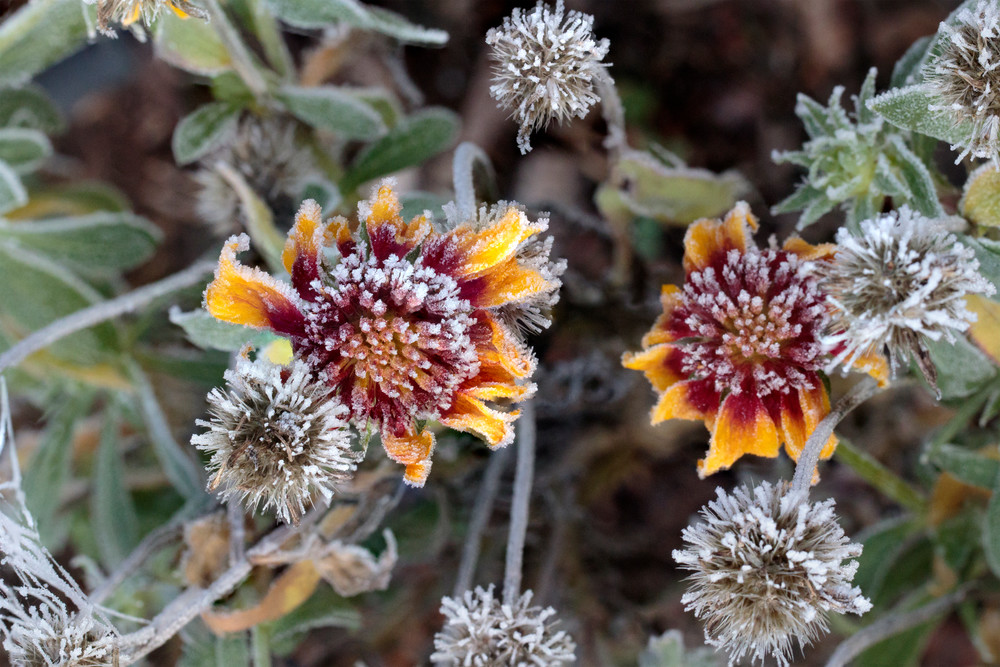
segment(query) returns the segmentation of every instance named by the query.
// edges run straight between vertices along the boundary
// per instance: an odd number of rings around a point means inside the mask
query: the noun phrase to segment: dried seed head
[[[506,17],[501,27],[489,29],[485,42],[492,47],[491,55],[495,63],[491,96],[520,123],[517,142],[522,154],[531,150],[528,134],[555,119],[561,123],[572,117],[583,118],[600,99],[593,87],[594,76],[609,48],[608,39],[596,40],[592,31],[594,17],[575,11],[565,12],[563,1],[558,0],[554,9],[540,1],[533,10],[525,11],[516,7],[510,17]]]
[[[954,23],[942,22],[938,32],[943,36],[940,55],[930,62],[925,73],[925,82],[944,102],[939,105],[930,105],[930,110],[951,114],[954,126],[969,125],[968,137],[952,148],[963,148],[956,162],[971,154],[973,157],[997,160],[1000,155],[1000,7],[995,0],[979,0],[974,9],[964,8],[956,15]]]
[[[274,509],[281,520],[296,522],[318,492],[327,502],[338,484],[350,479],[360,455],[352,450],[347,424],[348,410],[336,399],[328,385],[314,381],[307,365],[297,359],[287,368],[259,359],[255,363],[241,357],[235,370],[226,371],[227,391],[216,387],[208,396],[211,421],[197,420],[208,431],[192,437],[192,444],[213,454],[207,468],[215,473],[209,489],[221,488],[223,498],[237,497],[249,509]]]
[[[78,618],[66,618],[59,614],[51,614],[51,608],[43,606],[40,612],[33,615],[29,622],[14,625],[3,645],[13,667],[117,667],[118,651],[115,636],[110,629],[103,626],[90,617],[82,615]]]
[[[443,597],[440,611],[446,618],[444,627],[434,638],[435,653],[430,657],[437,665],[461,667],[497,667],[511,665],[543,665],[550,667],[574,663],[575,643],[566,632],[555,629],[554,609],[531,606],[532,591],[525,592],[513,605],[505,604],[495,596],[492,584],[487,590],[478,587],[473,591],[466,591],[461,599]]]
[[[97,4],[97,15],[98,29],[102,34],[113,38],[117,36],[110,24],[119,22],[123,27],[128,27],[140,21],[148,26],[156,19],[162,9],[168,8],[182,18],[194,17],[202,19],[207,19],[207,12],[186,0],[84,0],[89,4]]]
[[[827,370],[840,366],[847,368],[860,358],[880,354],[887,348],[893,369],[912,355],[929,383],[935,387],[936,370],[930,361],[924,339],[954,341],[955,333],[965,331],[977,317],[965,307],[965,296],[975,293],[992,295],[996,288],[978,273],[979,264],[972,249],[957,241],[955,236],[945,231],[946,220],[930,219],[904,206],[898,210],[861,223],[861,236],[855,236],[843,228],[836,235],[838,247],[832,266],[825,267],[821,277],[821,285],[835,313],[824,343],[835,355]]]
[[[731,664],[749,655],[754,663],[770,653],[780,665],[788,666],[794,639],[803,647],[827,631],[826,615],[830,612],[863,614],[872,607],[858,588],[849,586],[859,565],[854,559],[861,555],[861,545],[852,543],[837,522],[832,501],[793,504],[787,494],[787,483],[773,486],[765,482],[755,488],[741,487],[729,494],[718,488],[718,497],[701,510],[705,521],[682,531],[687,548],[673,551],[673,557],[683,568],[691,571],[689,591],[681,598],[687,609],[705,622],[706,641],[729,652]]]
[[[298,205],[298,198],[309,180],[317,171],[310,151],[296,142],[297,122],[290,118],[279,116],[265,117],[247,116],[241,120],[232,140],[201,161],[201,168],[193,175],[200,187],[195,200],[196,213],[221,235],[233,233],[240,214],[240,201],[232,186],[212,167],[219,162],[225,163],[240,173],[254,192],[263,199],[279,218],[285,217],[283,213],[291,214]]]

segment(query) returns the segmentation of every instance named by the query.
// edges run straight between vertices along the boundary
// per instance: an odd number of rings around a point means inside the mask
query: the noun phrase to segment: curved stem
[[[868,376],[845,394],[831,411],[817,426],[807,440],[799,457],[788,495],[801,495],[802,502],[807,499],[812,480],[821,453],[838,423],[853,409],[879,391],[878,383]]]
[[[473,219],[476,214],[476,206],[477,200],[475,191],[474,170],[477,161],[487,169],[491,177],[493,172],[491,162],[483,150],[476,144],[467,141],[461,143],[455,150],[453,158],[453,183],[458,211],[463,220]]]
[[[510,449],[506,448],[493,454],[484,474],[471,517],[453,593],[454,598],[459,599],[464,592],[471,589],[480,550],[482,536],[488,523],[499,487],[502,474],[506,468]]]
[[[503,594],[505,604],[513,604],[520,595],[524,549],[534,468],[536,430],[534,406],[532,401],[523,402],[518,427],[517,448],[517,462],[506,556],[506,563]]]
[[[66,316],[32,333],[0,355],[0,373],[24,360],[28,356],[54,343],[68,335],[137,309],[163,296],[198,283],[204,275],[214,270],[215,261],[200,261],[177,273],[159,281],[134,290],[117,298],[99,303]]]
[[[628,146],[627,140],[624,108],[613,78],[604,66],[595,68],[593,81],[601,99],[601,111],[607,125],[608,134],[604,141],[604,146],[610,150],[615,161]]]
[[[201,0],[214,27],[216,32],[232,59],[233,67],[255,97],[259,98],[267,95],[267,83],[254,63],[250,53],[217,0]]]

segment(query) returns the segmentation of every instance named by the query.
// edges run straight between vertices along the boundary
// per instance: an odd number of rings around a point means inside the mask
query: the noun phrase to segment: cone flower
[[[331,385],[359,427],[376,426],[388,456],[406,466],[405,481],[422,486],[429,472],[435,438],[421,423],[432,419],[454,429],[474,433],[495,449],[511,442],[517,411],[503,411],[490,402],[517,402],[530,396],[536,388],[526,381],[534,371],[536,359],[517,334],[519,304],[526,318],[536,321],[537,306],[547,294],[551,303],[559,286],[556,268],[538,260],[539,247],[547,254],[549,244],[538,242],[537,236],[546,229],[547,221],[530,222],[520,208],[511,205],[482,220],[456,225],[446,233],[437,232],[423,215],[407,223],[400,216],[401,206],[390,185],[384,183],[372,200],[359,206],[361,222],[357,231],[342,217],[323,223],[319,206],[310,200],[302,204],[281,256],[292,285],[237,262],[236,253],[249,247],[247,237],[231,237],[223,249],[216,275],[205,294],[205,308],[219,320],[271,330],[290,339],[297,359],[303,360],[319,378]],[[327,254],[340,255],[332,267]]]

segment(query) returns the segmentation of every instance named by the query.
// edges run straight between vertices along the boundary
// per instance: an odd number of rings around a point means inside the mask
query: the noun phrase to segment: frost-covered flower
[[[84,614],[78,618],[55,610],[50,606],[43,606],[23,622],[13,626],[3,644],[13,667],[118,667],[118,649],[115,636],[110,629]]]
[[[223,498],[237,497],[249,509],[274,509],[281,520],[297,522],[317,492],[328,502],[338,484],[350,479],[359,457],[351,448],[351,440],[347,425],[348,410],[326,384],[314,380],[310,367],[296,359],[287,367],[259,359],[255,362],[240,357],[235,369],[226,371],[227,391],[216,387],[208,394],[210,421],[198,420],[197,424],[209,430],[192,437],[192,443],[213,455],[207,467],[214,474],[209,490],[220,488]]]
[[[193,4],[188,0],[85,0],[89,4],[97,4],[97,13],[98,29],[107,36],[115,38],[116,34],[111,23],[120,23],[123,27],[128,27],[141,20],[146,26],[150,25],[164,8],[168,8],[181,18],[195,17],[204,19],[208,17],[205,11]]]
[[[552,303],[560,285],[557,268],[548,261],[548,245],[532,240],[548,228],[545,218],[532,223],[518,206],[510,206],[480,219],[438,233],[423,215],[407,223],[400,217],[401,206],[390,185],[382,185],[373,199],[359,205],[360,228],[353,232],[348,221],[338,217],[323,225],[318,204],[307,200],[300,210],[283,252],[284,265],[291,275],[291,286],[236,262],[235,253],[248,247],[246,236],[227,241],[216,276],[204,294],[207,310],[221,320],[269,329],[291,339],[295,353],[319,379],[333,387],[358,426],[376,425],[388,456],[406,466],[405,481],[422,486],[428,474],[435,437],[418,423],[432,418],[451,428],[476,433],[494,448],[510,443],[517,412],[506,412],[486,402],[523,400],[533,394],[534,385],[519,382],[531,377],[537,361],[506,319],[519,308],[527,322],[537,322],[531,309],[541,303]],[[331,267],[330,254],[340,256]]]
[[[554,118],[561,123],[573,117],[583,118],[600,99],[593,86],[597,68],[607,66],[601,63],[609,48],[608,39],[597,40],[592,33],[593,17],[576,11],[565,12],[563,0],[558,0],[554,9],[540,1],[533,10],[514,9],[511,17],[505,17],[502,26],[488,30],[486,42],[492,49],[491,57],[495,61],[493,84],[490,89],[491,96],[520,123],[517,142],[522,154],[531,151],[529,136],[533,130],[547,126]]]
[[[241,120],[230,141],[201,161],[201,167],[193,176],[201,188],[196,196],[195,206],[198,216],[223,235],[231,233],[239,216],[240,200],[232,186],[212,167],[221,161],[239,172],[251,189],[266,202],[271,210],[293,212],[299,196],[311,177],[317,173],[311,152],[296,141],[298,122],[285,116],[260,117],[249,115]]]
[[[793,194],[772,209],[774,213],[801,211],[798,228],[804,228],[838,205],[845,211],[849,223],[857,223],[881,211],[887,197],[898,203],[908,203],[928,214],[939,214],[941,210],[931,174],[917,155],[907,145],[904,133],[870,110],[867,105],[875,91],[876,70],[872,68],[854,101],[855,113],[850,116],[841,105],[844,87],[835,87],[825,108],[804,94],[798,96],[795,111],[810,137],[800,151],[774,152],[771,158],[778,163],[789,162],[808,170],[804,180]]]
[[[952,21],[942,22],[939,29],[941,54],[929,62],[923,77],[931,92],[940,97],[942,104],[930,106],[930,110],[950,114],[954,125],[967,127],[967,136],[954,147],[963,149],[956,162],[971,154],[973,157],[997,160],[1000,155],[1000,5],[994,0],[979,0],[974,8],[966,7],[960,10]]]
[[[660,398],[652,413],[653,424],[672,418],[703,420],[712,432],[708,456],[697,464],[701,477],[729,467],[744,454],[777,457],[781,443],[796,461],[808,436],[830,409],[829,397],[819,374],[824,362],[820,339],[827,321],[827,307],[809,267],[812,260],[821,261],[833,249],[829,246],[812,246],[794,236],[782,246],[759,250],[750,238],[758,223],[745,202],[739,202],[723,221],[704,219],[693,224],[686,233],[684,263],[686,279],[683,289],[673,285],[664,286],[661,297],[663,313],[643,339],[643,350],[623,356],[626,368],[644,371]],[[832,435],[821,455],[831,456],[837,440]]]
[[[935,387],[936,372],[925,345],[924,339],[954,341],[956,332],[964,332],[977,317],[964,305],[967,294],[992,295],[996,288],[978,273],[979,263],[972,248],[965,246],[944,229],[945,220],[928,218],[905,207],[863,222],[857,237],[842,227],[837,234],[837,249],[832,265],[825,267],[821,275],[821,287],[827,295],[834,312],[829,334],[824,337],[825,346],[835,355],[828,369],[854,364],[859,359],[877,357],[887,350],[893,370],[911,354],[929,383]]]
[[[796,503],[787,493],[787,483],[773,486],[765,482],[754,488],[741,487],[729,494],[718,488],[717,498],[702,509],[703,522],[682,531],[686,548],[672,552],[680,567],[691,571],[689,589],[681,601],[704,622],[707,642],[729,652],[731,665],[749,655],[752,661],[763,660],[770,653],[780,665],[788,665],[794,639],[803,648],[827,631],[828,612],[864,614],[872,605],[852,583],[863,547],[851,542],[837,522],[833,499],[817,503]]]
[[[494,595],[494,588],[491,584],[488,589],[478,587],[473,591],[466,591],[461,600],[444,596],[440,610],[446,619],[443,629],[434,636],[435,651],[430,659],[443,667],[516,667],[532,665],[550,667],[572,664],[575,657],[575,643],[565,631],[556,630],[555,609],[531,606],[532,591],[527,591],[513,604],[506,604]]]

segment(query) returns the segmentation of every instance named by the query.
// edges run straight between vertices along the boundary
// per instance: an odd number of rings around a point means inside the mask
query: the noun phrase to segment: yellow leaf
[[[969,177],[966,183],[963,196],[959,204],[959,210],[966,218],[978,225],[993,227],[1000,226],[1000,173],[994,165],[990,163],[974,171]]]
[[[218,635],[246,630],[259,624],[276,620],[291,612],[311,596],[320,580],[320,576],[312,561],[305,560],[291,565],[276,579],[262,599],[255,605],[249,609],[234,611],[207,611],[202,614],[202,619],[212,632]]]
[[[977,315],[977,321],[971,324],[969,332],[970,339],[995,362],[1000,364],[1000,302],[978,295],[971,295],[966,298],[967,308]]]

